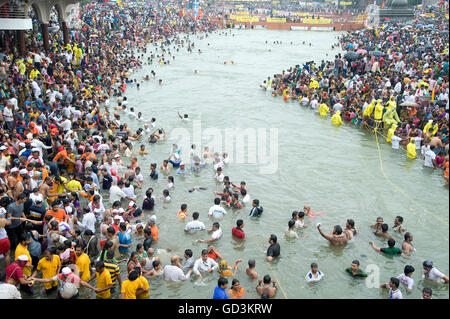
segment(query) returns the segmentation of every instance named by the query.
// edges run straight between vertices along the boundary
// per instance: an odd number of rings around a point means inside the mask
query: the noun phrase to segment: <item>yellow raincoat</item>
[[[363,116],[368,117],[370,117],[373,111],[375,102],[375,100],[374,98],[371,102],[366,108],[363,113]]]
[[[407,146],[407,157],[410,159],[415,159],[416,157],[416,150],[415,139],[411,137],[410,142]]]
[[[326,116],[329,110],[328,106],[324,103],[322,103],[321,105],[320,103],[319,110],[319,115],[322,116]]]
[[[341,125],[344,124],[340,115],[342,113],[338,110],[331,118],[332,125],[333,124],[337,125]]]
[[[382,118],[384,107],[381,103],[381,99],[377,100],[377,103],[375,107],[374,115],[374,119],[377,120],[381,120]]]
[[[397,128],[397,125],[395,124],[393,124],[391,128],[388,131],[387,135],[386,142],[390,143],[392,142],[391,139],[393,135],[394,135]]]

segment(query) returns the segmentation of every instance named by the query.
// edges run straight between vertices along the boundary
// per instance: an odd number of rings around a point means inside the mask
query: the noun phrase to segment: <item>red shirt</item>
[[[246,238],[245,237],[245,233],[239,228],[235,227],[232,230],[232,235],[237,238],[242,239]]]
[[[23,274],[22,267],[20,267],[18,263],[16,261],[12,263],[5,269],[6,275],[6,283],[10,277],[11,278],[14,279],[18,284],[19,280],[19,279],[24,277]]]

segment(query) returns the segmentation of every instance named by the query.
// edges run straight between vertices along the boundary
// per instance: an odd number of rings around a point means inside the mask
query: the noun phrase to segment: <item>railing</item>
[[[15,19],[28,19],[29,17],[25,12],[25,6],[21,7],[20,6],[16,6],[5,3],[1,6],[0,7],[0,18]]]

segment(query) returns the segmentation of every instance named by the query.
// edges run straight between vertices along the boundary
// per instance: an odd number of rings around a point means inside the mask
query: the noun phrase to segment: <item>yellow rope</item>
[[[419,207],[424,211],[432,215],[438,219],[439,221],[448,226],[448,222],[444,220],[437,215],[431,212],[413,199],[404,191],[395,184],[392,181],[386,174],[383,167],[380,147],[378,139],[378,134],[382,135],[377,131],[377,127],[375,127],[373,131],[375,135],[378,151],[380,166],[382,174],[387,181],[394,187],[394,190],[398,190],[401,193],[409,200],[414,204]]]
[[[282,286],[276,275],[276,274],[271,267],[269,263],[269,268],[273,275],[275,279],[275,280],[278,284],[285,298],[285,299],[289,299]]]

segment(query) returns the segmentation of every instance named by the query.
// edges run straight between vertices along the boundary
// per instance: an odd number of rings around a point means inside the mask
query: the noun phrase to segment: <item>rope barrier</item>
[[[282,286],[277,276],[276,275],[276,274],[271,267],[269,263],[269,268],[273,275],[275,279],[275,280],[278,284],[285,298],[285,299],[289,299]]]
[[[378,139],[378,134],[380,134],[375,126],[374,131],[373,131],[375,135],[378,152],[379,157],[380,167],[382,174],[384,177],[391,185],[394,189],[399,191],[409,200],[415,205],[422,209],[424,211],[438,219],[439,221],[447,226],[449,225],[447,221],[444,220],[434,213],[430,211],[426,208],[417,202],[413,199],[404,191],[394,183],[392,181],[386,174],[384,170],[382,160],[381,151]]]

